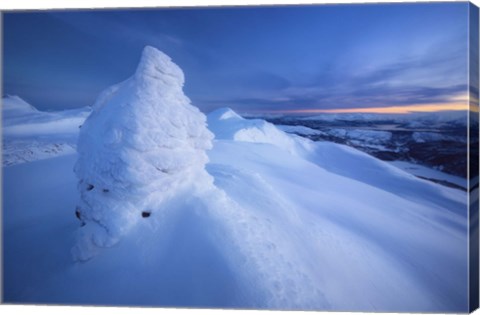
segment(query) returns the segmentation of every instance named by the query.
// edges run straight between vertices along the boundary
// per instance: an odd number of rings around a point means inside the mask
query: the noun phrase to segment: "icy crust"
[[[85,225],[79,230],[78,242],[73,251],[74,259],[83,260],[91,258],[100,247],[111,246],[137,222],[162,210],[162,203],[176,194],[178,190],[193,183],[210,179],[204,168],[208,160],[205,150],[210,149],[213,136],[206,127],[206,118],[198,109],[190,104],[190,100],[183,93],[184,76],[180,68],[166,55],[152,47],[146,47],[134,76],[123,82],[107,89],[100,96],[94,106],[93,111],[81,128],[78,144],[79,157],[74,169],[79,181],[81,200],[76,212]]]

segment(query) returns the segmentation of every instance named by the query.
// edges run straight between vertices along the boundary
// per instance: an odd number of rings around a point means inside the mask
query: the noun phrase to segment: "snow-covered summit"
[[[238,114],[233,110],[230,108],[226,107],[224,108],[220,108],[211,112],[208,116],[208,119],[213,121],[222,120],[232,119],[233,120],[244,120],[244,118]]]
[[[79,182],[81,201],[76,213],[86,225],[80,229],[78,242],[73,251],[75,258],[82,260],[90,258],[98,248],[112,245],[138,221],[161,210],[161,204],[187,185],[203,180],[209,180],[209,175],[204,171],[204,166],[208,160],[205,150],[210,149],[213,136],[206,127],[206,118],[196,107],[192,106],[182,90],[184,79],[183,72],[169,57],[152,47],[145,47],[135,75],[121,83],[109,88],[102,93],[94,106],[94,110],[81,128],[78,145],[79,156],[75,169]]]
[[[6,166],[44,159],[67,154],[71,154],[75,152],[75,145],[78,133],[79,127],[83,122],[90,112],[90,108],[83,108],[51,112],[47,112],[39,110],[18,96],[7,96],[1,99],[2,111],[2,134],[3,138],[2,153],[2,164]]]
[[[208,128],[215,134],[215,138],[219,140],[232,140],[246,142],[266,143],[271,144],[290,152],[294,153],[298,144],[293,137],[280,130],[274,125],[262,119],[245,119],[229,108],[220,108],[208,114]]]
[[[68,129],[73,126],[75,131],[78,129],[78,125],[82,123],[91,110],[88,107],[58,111],[41,111],[18,96],[7,96],[1,99],[2,115],[2,122],[3,132],[5,136],[18,135],[20,128],[25,134],[31,135],[39,132],[41,133],[47,129],[52,133],[63,133],[65,129]],[[51,126],[50,130],[47,126]]]
[[[2,109],[3,115],[17,115],[27,113],[38,112],[38,110],[33,106],[28,103],[18,96],[11,96],[9,95],[3,98],[2,99]]]

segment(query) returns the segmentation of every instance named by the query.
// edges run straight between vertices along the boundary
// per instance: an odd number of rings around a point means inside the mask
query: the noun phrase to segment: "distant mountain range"
[[[266,119],[275,124],[284,131],[303,136],[316,141],[329,141],[349,145],[386,161],[406,161],[443,171],[466,179],[467,161],[467,128],[468,116],[466,111],[444,111],[446,112],[401,114],[323,114],[309,117],[287,116]]]

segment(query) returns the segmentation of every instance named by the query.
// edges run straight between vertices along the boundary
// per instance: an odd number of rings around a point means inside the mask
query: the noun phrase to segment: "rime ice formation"
[[[81,201],[77,208],[77,214],[84,226],[79,230],[77,243],[72,252],[76,260],[85,260],[91,258],[100,247],[107,247],[112,245],[137,222],[162,210],[162,203],[175,195],[178,190],[190,184],[194,184],[208,177],[204,167],[208,159],[205,150],[210,149],[213,136],[206,127],[206,117],[195,107],[191,105],[188,97],[183,94],[184,75],[182,71],[167,55],[152,47],[147,46],[144,50],[140,62],[134,75],[125,81],[106,89],[99,97],[94,105],[93,111],[81,128],[78,144],[78,159],[74,169],[78,178]]]

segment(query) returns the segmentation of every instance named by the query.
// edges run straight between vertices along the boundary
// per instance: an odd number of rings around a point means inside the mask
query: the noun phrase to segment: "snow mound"
[[[296,139],[280,130],[274,125],[262,119],[245,119],[229,108],[221,108],[211,112],[208,116],[208,125],[210,130],[215,134],[215,138],[219,140],[231,140],[244,142],[265,143],[274,145],[292,153],[296,152],[300,140],[296,141]]]
[[[230,119],[234,121],[237,120],[244,120],[244,118],[236,113],[236,112],[229,108],[221,108],[212,112],[208,115],[208,119],[211,120],[215,121],[222,120],[226,120]]]
[[[198,109],[190,104],[190,100],[183,93],[184,76],[182,71],[168,56],[154,48],[148,46],[144,49],[140,62],[134,75],[125,81],[107,89],[100,96],[94,106],[92,114],[88,117],[81,129],[78,144],[79,157],[75,167],[75,172],[79,180],[81,199],[77,212],[84,225],[79,231],[76,246],[71,250],[76,260],[85,260],[91,258],[100,248],[113,245],[140,220],[153,216],[162,209],[162,203],[176,195],[178,191],[194,183],[201,186],[201,182],[211,180],[204,167],[208,160],[205,150],[210,149],[213,136],[206,127],[206,118]]]

